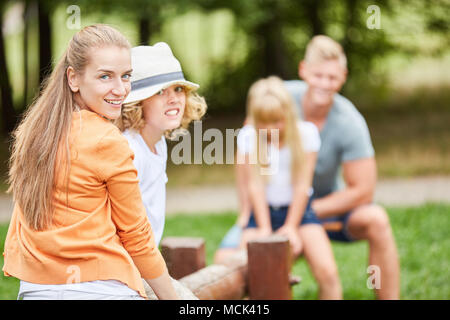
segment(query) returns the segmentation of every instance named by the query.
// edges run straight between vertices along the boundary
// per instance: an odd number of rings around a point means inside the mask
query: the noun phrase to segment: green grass
[[[419,207],[411,208],[388,208],[389,213],[397,244],[401,266],[401,299],[450,299],[450,239],[447,234],[450,227],[450,204],[428,204]],[[221,214],[199,215],[175,215],[167,218],[164,236],[180,236],[203,237],[206,241],[207,264],[211,264],[214,253],[218,246],[222,237],[235,220],[235,212],[226,212]],[[364,241],[350,244],[332,243],[343,286],[345,299],[375,299],[372,290],[367,289],[366,284],[368,276],[366,272],[368,256],[367,245]],[[294,298],[304,300],[317,299],[317,286],[304,259],[299,259],[294,266],[292,272],[302,277],[302,282],[294,287]],[[18,291],[18,279],[8,278],[1,275],[0,280],[0,299],[15,299]],[[0,248],[2,252],[8,225],[2,224],[0,228]],[[3,256],[0,261],[3,266]]]
[[[0,300],[11,299],[16,299],[19,287],[19,280],[15,278],[11,277],[5,277],[2,271],[0,277]],[[8,224],[0,224],[0,251],[3,253],[4,248],[4,244],[8,228]],[[0,261],[3,269],[3,254],[0,257]]]
[[[450,299],[450,240],[447,234],[450,224],[449,214],[450,205],[429,204],[420,207],[412,208],[397,208],[388,210],[397,245],[400,258],[401,275],[401,299]],[[333,248],[343,286],[345,299],[374,299],[373,292],[365,287],[368,276],[366,272],[368,257],[368,243],[363,241],[351,244],[333,243]],[[317,287],[304,260],[300,260],[295,264],[293,272],[302,276],[303,282],[294,289],[294,294],[297,299],[315,299],[317,295]]]

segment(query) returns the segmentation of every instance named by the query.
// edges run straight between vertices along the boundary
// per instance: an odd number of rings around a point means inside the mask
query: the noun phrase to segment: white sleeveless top
[[[291,181],[290,150],[287,145],[279,149],[272,145],[269,148],[270,162],[268,171],[269,181],[266,187],[266,197],[269,205],[274,206],[289,206],[292,200],[292,193],[293,193]],[[299,129],[304,151],[307,153],[312,152],[318,152],[321,144],[319,132],[317,128],[313,123],[299,120],[298,125]],[[255,138],[256,134],[255,128],[251,125],[246,125],[239,132],[237,140],[238,151],[243,154],[248,154],[254,151],[256,140]],[[313,192],[312,187],[309,192],[310,197]]]

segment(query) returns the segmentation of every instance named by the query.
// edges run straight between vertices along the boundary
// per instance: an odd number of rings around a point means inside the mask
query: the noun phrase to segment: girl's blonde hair
[[[186,104],[183,116],[179,127],[165,132],[165,137],[171,140],[175,139],[178,135],[186,133],[190,122],[201,119],[205,113],[207,108],[207,105],[204,98],[199,95],[195,92],[186,88]],[[138,132],[144,127],[145,121],[143,117],[142,104],[143,99],[140,101],[122,105],[121,115],[114,123],[122,132],[128,129]]]
[[[117,30],[106,25],[96,24],[84,28],[74,35],[52,73],[43,83],[41,93],[29,107],[19,125],[13,133],[12,153],[9,164],[9,187],[8,192],[12,192],[14,200],[20,206],[27,224],[35,230],[43,230],[51,225],[54,207],[52,197],[55,190],[56,175],[59,170],[64,170],[67,190],[69,178],[68,173],[70,169],[69,136],[72,119],[72,113],[78,109],[74,101],[72,92],[68,84],[67,69],[70,65],[77,73],[82,74],[89,63],[90,51],[94,48],[116,46],[131,49],[130,45],[126,38]]]
[[[260,158],[267,154],[264,152],[260,157],[260,149],[267,151],[267,145],[260,145],[260,144],[268,143],[259,137],[258,124],[265,124],[274,123],[278,121],[284,121],[284,133],[279,135],[280,139],[280,144],[283,143],[289,147],[291,156],[291,180],[293,184],[302,172],[304,161],[304,152],[298,125],[298,118],[296,109],[293,101],[282,80],[278,77],[274,76],[258,80],[250,87],[247,98],[247,114],[249,123],[255,127],[256,131],[256,147],[253,152],[256,152],[257,166],[260,167],[268,163]]]

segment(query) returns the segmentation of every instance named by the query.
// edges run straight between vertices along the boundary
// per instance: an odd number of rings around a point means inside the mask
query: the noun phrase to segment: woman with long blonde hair
[[[179,62],[173,54],[168,44],[160,42],[152,46],[139,46],[132,49],[132,64],[134,72],[131,92],[125,102],[121,115],[116,121],[117,125],[127,139],[135,156],[134,163],[138,172],[139,184],[146,210],[154,232],[157,245],[162,237],[165,221],[166,183],[168,179],[166,174],[167,150],[166,139],[172,139],[185,132],[192,121],[199,120],[205,114],[207,107],[205,100],[197,93],[198,85],[185,79]]]
[[[129,42],[118,30],[105,25],[93,25],[84,28],[73,36],[53,72],[45,82],[41,94],[29,108],[15,132],[10,163],[9,182],[15,205],[5,244],[4,274],[21,279],[19,297],[26,299],[137,299],[146,297],[142,276],[160,298],[173,299],[177,298],[168,275],[166,265],[156,245],[140,194],[136,170],[133,165],[133,154],[125,139],[110,121],[119,117],[123,101],[130,91],[131,62]]]

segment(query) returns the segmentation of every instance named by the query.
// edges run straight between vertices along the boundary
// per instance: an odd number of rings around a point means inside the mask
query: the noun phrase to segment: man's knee
[[[363,206],[358,208],[353,211],[350,217],[349,224],[349,230],[352,235],[357,239],[373,239],[386,236],[391,232],[390,226],[389,217],[387,213],[384,208],[380,206],[375,204]]]
[[[367,214],[368,228],[368,236],[373,239],[380,239],[390,235],[391,231],[390,223],[388,214],[384,208],[378,205],[372,205],[367,208],[366,216]]]
[[[370,207],[372,219],[372,223],[378,228],[384,230],[382,229],[390,228],[389,216],[384,208],[378,205],[373,205]]]

